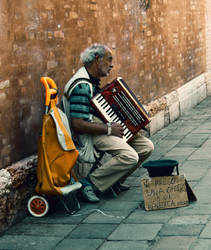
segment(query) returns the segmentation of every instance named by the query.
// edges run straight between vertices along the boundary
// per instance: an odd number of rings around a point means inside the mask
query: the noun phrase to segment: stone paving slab
[[[148,249],[148,245],[147,241],[146,243],[139,241],[123,241],[125,242],[119,241],[120,242],[112,241],[107,241],[98,249],[101,250],[146,250]]]
[[[200,160],[187,160],[187,161],[183,163],[180,167],[181,167],[182,170],[184,166],[185,167],[194,167],[198,170],[201,170],[201,167],[206,168],[208,170],[211,166],[211,160],[203,160],[203,162]],[[189,170],[188,172],[190,172]]]
[[[76,226],[77,225],[63,224],[33,224],[33,226],[30,224],[26,224],[22,222],[22,223],[15,225],[7,231],[7,235],[27,235],[48,236],[63,237],[69,234]]]
[[[1,237],[0,238],[0,250],[14,250],[12,249],[19,250],[38,250],[36,249],[43,250],[49,250],[54,248],[63,238],[57,237],[46,237],[38,236],[16,235],[5,235]]]
[[[98,209],[103,206],[106,202],[107,201],[111,200],[114,198],[112,197],[106,197],[104,196],[99,203],[93,203],[79,202],[81,203],[81,207],[79,213],[82,214],[86,214],[88,213],[89,215],[90,211],[96,210],[94,209]]]
[[[110,201],[107,201],[104,205],[99,208],[104,211],[104,210],[109,211],[120,211],[124,210],[131,211],[135,210],[140,204],[140,202],[138,201],[129,201],[127,202],[123,201],[119,201],[117,197],[117,199],[114,199]]]
[[[179,147],[190,147],[192,146],[194,148],[200,148],[203,144],[204,143],[205,143],[207,138],[208,138],[209,135],[208,134],[204,135],[205,134],[200,134],[200,137],[199,134],[192,134],[187,136],[178,143],[180,144],[176,146]],[[203,138],[201,137],[202,135],[206,137]]]
[[[141,186],[140,187],[141,183],[141,178],[139,178],[136,183],[137,183],[138,186],[134,188],[135,187],[131,187],[127,192],[123,192],[119,195],[118,200],[119,201],[127,201],[129,200],[133,202],[138,202],[138,204],[144,200],[143,196],[143,192]]]
[[[131,213],[127,211],[103,211],[103,213],[101,210],[94,212],[89,215],[86,219],[84,219],[82,223],[95,223],[112,224],[120,223]]]
[[[173,159],[178,161],[180,163],[178,164],[182,164],[187,158],[188,160],[188,156],[186,155],[181,155],[175,154],[177,155],[169,154],[170,155],[167,154],[160,158],[160,159],[164,160],[165,159]]]
[[[199,149],[194,152],[193,153],[188,159],[189,160],[203,160],[201,161],[206,160],[211,160],[211,155],[209,151],[210,150],[204,150],[204,148],[201,148]]]
[[[174,215],[175,217],[175,210],[173,209],[162,210],[154,211],[146,211],[142,209],[136,209],[132,214],[128,216],[128,218],[123,221],[123,223],[130,224],[130,223],[133,224],[160,224],[168,222]]]
[[[211,146],[211,141],[210,136],[203,144],[201,147],[203,148],[204,146],[206,148]]]
[[[108,240],[133,240],[153,240],[156,236],[157,234],[160,230],[162,226],[162,224],[120,224],[116,229],[108,238]]]
[[[200,167],[200,173],[199,170],[194,166],[187,166],[189,167],[184,167],[180,168],[180,173],[184,172],[186,177],[187,181],[200,181],[207,172],[207,168],[201,167],[203,166],[197,166]]]
[[[198,187],[196,186],[193,190],[197,198],[199,203],[209,203],[211,190],[211,186],[205,187],[207,186],[202,186]]]
[[[27,216],[23,221],[23,223],[28,224],[65,224],[79,224],[86,216],[87,218],[87,214],[82,215],[78,216],[77,214],[72,216],[71,216],[64,211],[62,212],[57,212],[57,211],[44,217],[38,218],[30,216]]]
[[[211,129],[207,128],[203,128],[199,127],[200,128],[196,129],[190,133],[197,134],[209,134],[211,131]]]
[[[205,187],[207,190],[208,191],[210,191],[211,183],[211,178],[209,170],[207,173],[206,171],[206,176],[202,178],[201,179],[200,184],[198,184],[198,186],[196,187],[201,188]]]
[[[169,157],[180,156],[191,156],[189,155],[193,154],[194,151],[196,151],[196,148],[190,147],[174,147],[173,149],[168,152],[165,156]]]
[[[61,243],[57,244],[57,246],[53,249],[58,250],[93,250],[98,249],[98,248],[103,242],[103,240],[101,239],[68,239],[64,239]]]
[[[168,222],[168,224],[186,225],[199,224],[206,224],[208,222],[209,216],[207,215],[188,215],[184,216],[175,216],[175,217],[170,219]]]
[[[208,170],[204,178],[205,179],[207,177],[211,177],[211,169],[208,169]],[[200,183],[199,184],[200,186]]]
[[[211,239],[211,221],[209,221],[209,222],[204,228],[204,229],[200,235],[200,238],[207,238]]]
[[[81,224],[71,232],[68,236],[68,238],[87,239],[103,239],[108,237],[114,230],[118,225],[119,224],[105,224],[100,223],[96,224]]]
[[[211,213],[210,214],[211,208],[211,203],[207,204],[199,203],[198,201],[196,202],[195,202],[186,207],[180,208],[176,211],[176,214],[179,215],[210,215]]]
[[[167,224],[163,226],[163,227],[159,233],[160,236],[195,236],[199,235],[204,227],[204,225],[193,225],[192,223],[191,227],[189,224],[183,225]]]
[[[193,243],[191,250],[207,250],[211,249],[211,239],[201,239],[197,241],[198,242]]]
[[[155,243],[155,245],[149,250],[189,250],[191,245],[197,238],[197,237],[178,236],[177,236],[172,236],[168,237],[164,237],[160,238],[160,240]],[[208,250],[207,248],[206,250]]]

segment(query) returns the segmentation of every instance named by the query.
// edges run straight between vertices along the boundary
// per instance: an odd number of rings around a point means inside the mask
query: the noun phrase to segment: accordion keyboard
[[[122,115],[119,110],[114,108],[115,107],[113,104],[113,106],[108,103],[101,94],[98,94],[93,100],[93,102],[95,105],[97,109],[99,109],[102,114],[104,118],[107,122],[116,122],[122,125],[124,130],[124,139],[128,140],[133,136],[132,132],[128,129],[124,123],[124,119]]]

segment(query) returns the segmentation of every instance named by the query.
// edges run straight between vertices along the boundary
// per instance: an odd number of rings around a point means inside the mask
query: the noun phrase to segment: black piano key
[[[105,107],[109,104],[106,102],[101,105],[101,106],[104,110],[105,108]]]
[[[114,117],[112,118],[117,117],[115,113],[113,111],[111,115],[110,116],[111,118]]]
[[[97,100],[103,96],[100,94],[96,97],[96,101]]]
[[[108,107],[109,106],[110,106],[107,102],[104,108]]]
[[[132,137],[132,134],[127,134],[129,135],[125,136],[127,140]]]
[[[102,97],[98,99],[98,101],[100,104],[103,100],[104,101],[103,95]]]
[[[132,133],[128,130],[125,135],[126,136]]]
[[[107,114],[110,116],[110,115],[114,113],[112,109],[110,108]]]
[[[112,121],[117,122],[119,121],[119,118],[117,117]]]

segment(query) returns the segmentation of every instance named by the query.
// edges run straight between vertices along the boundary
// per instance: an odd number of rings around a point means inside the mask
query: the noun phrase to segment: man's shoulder
[[[74,89],[79,85],[83,87],[81,88],[85,91],[88,91],[90,87],[89,88],[90,83],[90,79],[88,74],[85,68],[86,67],[83,67],[79,69],[74,75],[67,83],[64,88],[64,93],[66,93],[69,97],[69,93]]]
[[[85,67],[84,66],[79,69],[78,70],[70,79],[68,82],[69,83],[71,83],[72,85],[72,83],[80,80],[83,81],[81,80],[86,81],[90,81],[90,78],[88,73]]]
[[[73,93],[83,93],[81,94],[85,93],[89,93],[91,92],[89,84],[85,82],[81,81],[80,83],[73,88]]]

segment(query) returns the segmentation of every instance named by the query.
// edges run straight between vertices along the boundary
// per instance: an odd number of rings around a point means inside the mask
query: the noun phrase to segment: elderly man
[[[150,156],[154,148],[153,144],[150,140],[139,133],[134,136],[128,143],[123,138],[123,128],[120,124],[116,123],[107,124],[101,121],[94,109],[90,106],[90,98],[100,91],[100,79],[107,76],[113,67],[112,62],[112,52],[107,46],[100,44],[95,44],[85,50],[81,55],[81,59],[84,64],[69,81],[65,87],[65,92],[68,98],[70,110],[69,111],[70,121],[71,127],[74,133],[74,139],[81,135],[88,135],[91,137],[93,145],[100,151],[107,152],[112,156],[110,160],[104,163],[101,167],[96,169],[85,178],[81,180],[82,186],[82,193],[85,199],[90,202],[96,202],[100,199],[95,195],[93,187],[102,192],[117,184],[120,190],[126,190],[130,188],[123,183],[125,180],[144,160]]]

